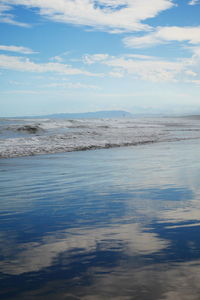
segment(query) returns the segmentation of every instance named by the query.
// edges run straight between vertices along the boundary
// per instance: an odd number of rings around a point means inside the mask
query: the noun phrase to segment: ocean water
[[[67,299],[102,300],[109,299],[132,300],[198,300],[200,293],[200,186],[200,140],[196,138],[180,141],[156,143],[127,147],[63,153],[2,159],[0,161],[1,198],[0,203],[1,210],[0,215],[0,299],[41,300]]]
[[[200,120],[193,118],[159,118],[133,119],[122,118],[120,119],[81,119],[77,120],[57,119],[0,119],[0,158],[4,158],[42,154],[65,152],[103,148],[110,148],[114,147],[135,145],[158,142],[200,138]]]

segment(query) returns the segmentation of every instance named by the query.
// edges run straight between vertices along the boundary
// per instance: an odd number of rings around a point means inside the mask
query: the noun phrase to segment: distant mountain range
[[[64,113],[45,115],[38,116],[24,117],[27,118],[49,118],[54,119],[61,118],[70,119],[89,118],[131,118],[133,115],[131,113],[124,111],[118,110],[114,110],[112,111],[99,111],[95,112],[77,113]]]

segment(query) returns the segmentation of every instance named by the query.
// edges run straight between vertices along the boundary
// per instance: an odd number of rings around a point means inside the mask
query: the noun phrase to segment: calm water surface
[[[2,159],[0,163],[1,195],[0,205],[1,209],[0,216],[0,299],[40,300],[69,299],[100,300],[104,299],[165,300],[200,300],[200,154],[200,142],[197,140],[177,143],[164,143],[124,148],[89,151],[10,159]]]

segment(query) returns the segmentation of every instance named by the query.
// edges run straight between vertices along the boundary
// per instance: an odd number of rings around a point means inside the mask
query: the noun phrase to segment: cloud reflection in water
[[[199,296],[200,252],[200,222],[199,187],[196,179],[199,173],[198,152],[198,141],[192,144],[180,143],[153,145],[122,149],[114,149],[29,158],[4,160],[2,177],[6,185],[1,203],[1,258],[0,268],[3,287],[1,291],[2,299],[95,299],[188,300],[197,300]]]

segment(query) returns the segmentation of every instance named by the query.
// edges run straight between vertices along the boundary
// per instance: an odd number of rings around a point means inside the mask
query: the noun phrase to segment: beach
[[[169,0],[0,0],[0,25],[1,29],[0,52],[0,300],[200,300],[200,96],[200,0],[175,1]]]
[[[1,159],[0,169],[1,183],[1,227],[0,240],[1,248],[0,279],[2,287],[0,293],[1,299],[99,299],[182,300],[197,300],[199,296],[200,247],[199,236],[200,232],[199,175],[200,169],[199,138],[179,141],[166,141],[135,146],[95,150]]]

